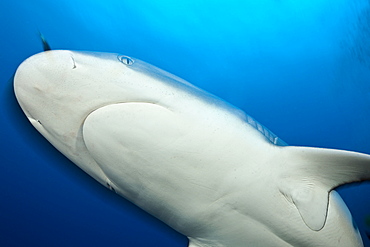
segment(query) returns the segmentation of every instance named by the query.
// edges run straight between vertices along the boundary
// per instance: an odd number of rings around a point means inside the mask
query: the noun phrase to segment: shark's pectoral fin
[[[303,220],[308,227],[313,230],[318,231],[324,227],[326,220],[329,201],[329,192],[333,189],[343,184],[362,181],[370,179],[370,155],[346,151],[316,148],[298,147],[287,146],[281,149],[285,152],[284,161],[289,160],[289,165],[285,161],[286,169],[282,174],[279,187],[280,192],[292,203],[296,206]]]

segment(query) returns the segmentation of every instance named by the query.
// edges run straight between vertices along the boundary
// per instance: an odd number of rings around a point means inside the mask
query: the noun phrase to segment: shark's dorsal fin
[[[333,189],[343,184],[362,181],[370,179],[370,156],[363,154],[353,152],[327,149],[288,146],[281,149],[286,152],[285,157],[294,163],[286,164],[286,168],[281,177],[279,189],[286,197],[290,201],[296,206],[303,220],[310,229],[318,231],[324,227],[326,221],[329,196],[329,192]]]

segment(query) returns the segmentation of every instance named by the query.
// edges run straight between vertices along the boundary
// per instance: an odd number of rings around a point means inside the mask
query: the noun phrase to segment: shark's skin
[[[257,246],[269,247],[302,246],[353,246],[363,246],[362,241],[347,208],[340,197],[333,189],[342,184],[370,179],[370,156],[354,152],[314,148],[289,146],[237,108],[179,78],[137,59],[108,53],[95,53],[55,50],[39,53],[29,58],[20,65],[15,75],[14,88],[18,102],[33,126],[56,148],[83,170],[102,184],[142,208],[189,238],[189,247],[232,247]]]

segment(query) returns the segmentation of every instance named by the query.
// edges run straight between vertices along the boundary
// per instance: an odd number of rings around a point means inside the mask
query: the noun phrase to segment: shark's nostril
[[[74,57],[72,56],[71,58],[73,62],[73,68],[71,69],[76,69],[76,63]]]

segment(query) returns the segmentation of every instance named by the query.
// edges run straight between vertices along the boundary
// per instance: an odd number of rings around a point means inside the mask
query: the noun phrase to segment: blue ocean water
[[[370,2],[366,0],[224,0],[212,1],[138,0],[134,1],[118,0],[90,1],[2,0],[0,4],[0,75],[1,111],[0,126],[1,143],[0,156],[1,163],[0,182],[0,246],[187,246],[187,239],[139,209],[105,189],[61,155],[30,126],[19,112],[11,92],[9,81],[18,65],[29,56],[42,50],[38,31],[42,32],[54,49],[61,49],[118,52],[144,60],[177,75],[241,108],[271,130],[290,145],[299,145],[335,148],[370,153]],[[370,226],[365,224],[370,214],[370,183],[343,187],[338,189],[353,214],[367,247],[370,243],[364,232],[370,232]]]

